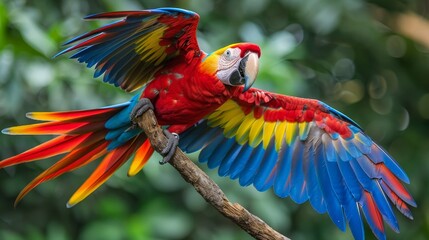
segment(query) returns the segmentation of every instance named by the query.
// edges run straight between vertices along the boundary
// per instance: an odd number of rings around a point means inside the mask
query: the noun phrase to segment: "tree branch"
[[[177,149],[173,157],[169,162],[182,176],[188,183],[192,184],[196,191],[210,204],[226,217],[231,220],[256,239],[271,239],[277,239],[290,240],[276,231],[259,218],[248,211],[238,203],[231,203],[216,183],[208,177],[208,175],[199,168],[178,148]],[[148,137],[153,148],[159,153],[167,145],[167,139],[164,135],[162,130],[158,124],[153,111],[150,109],[140,117],[135,120]]]

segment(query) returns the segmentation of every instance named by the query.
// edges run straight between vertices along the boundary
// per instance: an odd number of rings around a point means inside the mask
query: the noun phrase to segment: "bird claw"
[[[154,107],[151,101],[147,98],[141,98],[137,103],[132,110],[130,114],[130,118],[134,125],[136,125],[136,118],[140,117],[141,116],[149,109],[154,109]]]
[[[169,162],[173,156],[178,145],[179,141],[179,136],[178,134],[169,132],[167,129],[164,129],[163,131],[168,140],[167,144],[163,150],[159,153],[163,156],[163,159],[160,161],[158,162],[162,165],[163,165]]]
[[[160,153],[163,157],[163,159],[158,162],[162,165],[167,163],[170,161],[174,154],[179,142],[179,135],[175,133],[172,133],[165,129],[163,131],[165,136],[167,137],[168,141],[166,146]],[[136,120],[137,118],[142,116],[146,111],[150,109],[154,110],[154,107],[151,101],[147,98],[141,98],[137,103],[132,110],[130,114],[130,118],[132,122],[132,126],[129,128],[132,129],[138,126]]]

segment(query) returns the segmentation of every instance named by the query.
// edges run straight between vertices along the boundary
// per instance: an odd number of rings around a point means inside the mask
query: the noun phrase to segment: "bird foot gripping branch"
[[[159,152],[163,157],[163,159],[158,162],[162,165],[163,165],[169,162],[173,156],[177,147],[179,143],[179,135],[176,133],[172,133],[166,129],[163,130],[163,131],[168,140],[167,144],[164,149],[160,152]],[[149,109],[154,110],[154,107],[150,99],[146,98],[141,98],[135,105],[131,112],[130,116],[130,120],[131,120],[133,124],[132,127],[133,129],[137,127],[138,127],[137,119],[142,116],[145,112],[149,110]]]
[[[163,131],[168,140],[167,144],[165,147],[160,153],[163,157],[164,158],[160,161],[158,162],[162,165],[163,165],[169,162],[173,156],[179,144],[179,135],[176,133],[172,133],[166,129],[163,130]]]
[[[133,125],[137,125],[136,119],[139,117],[141,117],[143,113],[144,113],[149,109],[155,110],[154,109],[154,107],[150,99],[146,98],[141,98],[135,105],[132,110],[130,114],[130,119],[133,123]]]
[[[0,162],[0,168],[61,155],[65,155],[26,186],[17,197],[17,203],[32,189],[42,183],[102,158],[100,164],[69,200],[67,206],[73,206],[87,197],[109,178],[120,167],[130,159],[129,177],[137,174],[145,165],[156,148],[164,157],[161,163],[168,162],[178,145],[183,151],[189,153],[199,151],[199,161],[207,164],[209,168],[218,168],[219,175],[237,179],[242,186],[252,185],[259,191],[273,190],[274,194],[282,198],[289,197],[297,203],[309,202],[318,213],[327,213],[337,227],[345,232],[347,224],[356,240],[365,239],[363,216],[376,237],[382,240],[386,238],[384,223],[399,233],[399,225],[392,208],[394,206],[405,216],[412,219],[410,207],[417,205],[403,183],[409,183],[409,178],[392,157],[372,140],[355,122],[340,112],[317,100],[300,98],[273,93],[251,87],[257,76],[261,49],[256,44],[248,43],[232,44],[208,54],[200,49],[196,36],[199,15],[183,9],[161,8],[152,10],[115,12],[90,15],[86,19],[121,19],[112,23],[76,37],[65,43],[73,45],[56,55],[77,51],[70,57],[95,68],[95,77],[103,75],[103,81],[120,87],[127,92],[142,89],[140,93],[128,102],[105,108],[64,112],[48,112],[28,113],[28,117],[43,123],[13,127],[3,130],[4,134],[48,134],[56,137],[29,150]],[[135,127],[135,119],[149,109],[153,110],[160,125],[180,134],[180,140],[168,131],[162,132],[169,138],[165,148],[159,148],[158,144],[152,144],[142,129],[147,126]],[[156,135],[162,134],[158,127]]]

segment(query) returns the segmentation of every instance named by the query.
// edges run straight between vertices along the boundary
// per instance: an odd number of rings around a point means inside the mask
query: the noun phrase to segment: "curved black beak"
[[[243,93],[245,91],[246,91],[252,86],[256,79],[257,73],[258,75],[259,65],[259,58],[257,53],[251,52],[247,52],[245,56],[241,59],[236,70],[233,71],[229,77],[229,84],[235,86],[244,85]]]

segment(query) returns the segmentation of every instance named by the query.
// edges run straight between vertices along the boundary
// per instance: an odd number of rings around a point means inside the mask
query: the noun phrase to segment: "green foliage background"
[[[83,22],[82,17],[91,13],[173,6],[197,11],[201,17],[199,37],[202,49],[208,52],[234,42],[249,41],[260,44],[262,48],[261,68],[257,87],[285,94],[321,99],[356,120],[370,136],[388,150],[408,173],[412,183],[408,187],[417,201],[418,209],[413,209],[415,221],[409,221],[397,212],[401,230],[400,235],[388,230],[388,239],[429,239],[429,158],[429,50],[398,34],[373,19],[372,9],[377,6],[391,13],[410,11],[428,17],[429,2],[422,0],[407,1],[401,0],[344,0],[340,1],[322,0],[245,0],[241,1],[213,0],[200,1],[130,0],[73,1],[59,0],[0,0],[0,128],[32,122],[24,117],[26,112],[93,108],[127,101],[132,96],[92,78],[92,70],[65,57],[51,58],[61,48],[60,44],[71,37],[98,26],[102,22]],[[102,187],[82,203],[70,209],[65,208],[65,202],[89,174],[95,165],[76,171],[39,187],[28,195],[17,208],[13,208],[13,201],[22,187],[51,164],[52,160],[27,164],[0,170],[0,239],[62,240],[77,239],[250,239],[247,235],[205,203],[194,191],[170,166],[160,166],[153,158],[143,172],[132,178],[126,177],[125,166]],[[233,201],[239,202],[279,231],[293,239],[352,239],[350,231],[343,233],[335,227],[327,215],[317,215],[308,203],[299,206],[289,199],[279,199],[270,191],[259,193],[251,187],[241,189],[237,182],[216,176],[216,171],[206,170]],[[42,137],[0,135],[0,159],[16,154],[48,138]],[[370,230],[366,227],[367,239],[374,239]]]

